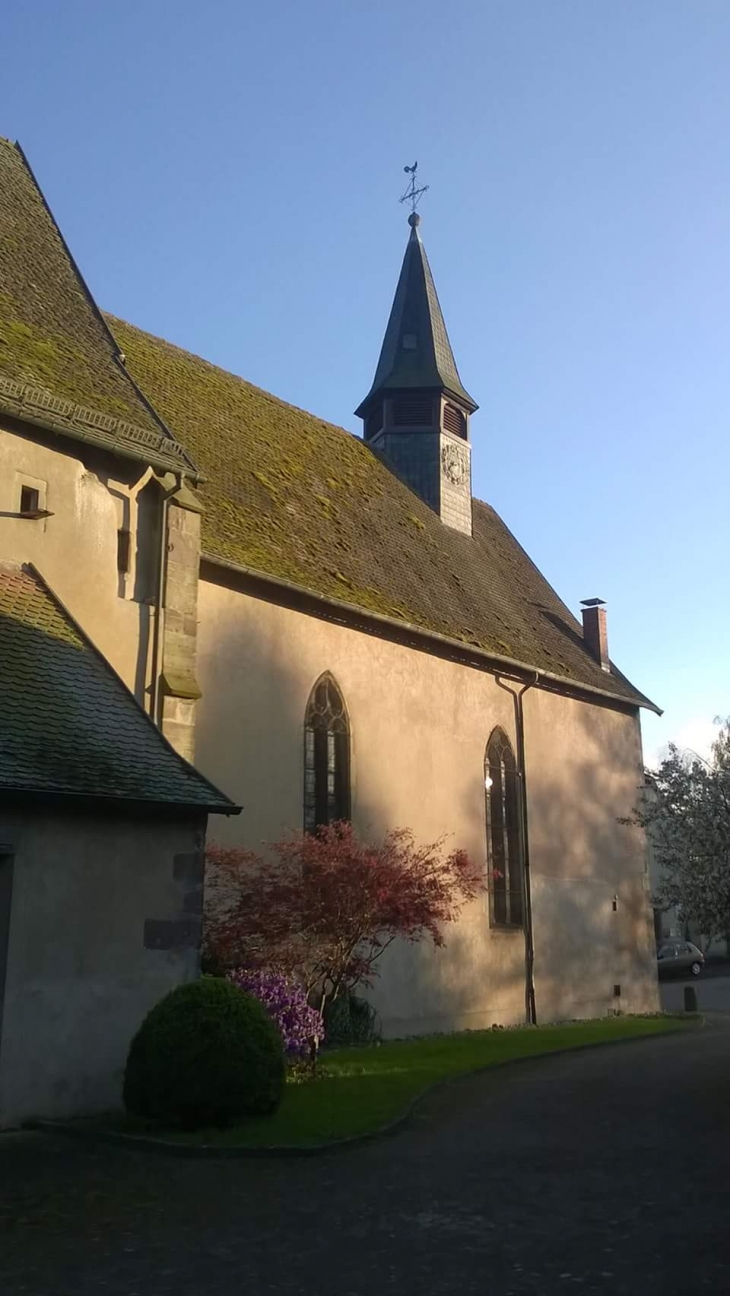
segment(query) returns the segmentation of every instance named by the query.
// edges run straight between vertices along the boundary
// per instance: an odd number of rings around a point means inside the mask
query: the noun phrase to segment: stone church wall
[[[245,808],[240,819],[214,824],[216,838],[255,847],[303,824],[303,719],[311,687],[324,670],[334,674],[348,708],[352,738],[352,813],[357,831],[376,837],[391,827],[411,827],[422,841],[442,837],[486,861],[484,758],[489,733],[499,723],[515,742],[512,700],[490,675],[204,581],[199,594],[198,678],[202,689],[196,739],[196,765]],[[636,716],[534,689],[524,697],[535,926],[537,1009],[541,1021],[657,1008],[657,996],[642,834],[617,822],[630,811],[642,776],[639,727]],[[524,946],[522,933],[490,929],[487,898],[475,902],[449,933],[445,950],[404,946],[388,951],[374,996],[387,1036],[519,1022],[524,1015]]]
[[[8,949],[0,949],[6,972],[4,1006],[0,1003],[0,1128],[38,1117],[62,1117],[108,1110],[120,1106],[123,1074],[129,1043],[146,1013],[169,989],[198,975],[205,817],[181,811],[173,820],[49,812],[36,808],[31,811],[0,812],[0,854],[12,856]]]
[[[145,470],[139,465],[117,461],[112,476],[108,459],[89,449],[58,441],[45,445],[42,434],[33,429],[33,438],[0,424],[0,512],[18,511],[22,484],[38,488],[40,507],[54,514],[46,520],[2,519],[2,560],[32,563],[139,700],[143,698],[152,639],[150,605],[135,599],[136,525],[136,497],[132,486]],[[123,578],[118,571],[117,532],[124,527],[132,535],[130,572]]]

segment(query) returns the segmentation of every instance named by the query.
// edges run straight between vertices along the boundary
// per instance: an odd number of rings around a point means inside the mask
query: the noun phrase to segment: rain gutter
[[[302,597],[306,597],[338,613],[341,621],[343,613],[363,621],[385,626],[402,634],[406,632],[421,640],[438,644],[459,655],[460,660],[472,658],[483,668],[495,673],[502,671],[523,675],[528,679],[538,676],[535,683],[550,686],[560,686],[562,691],[568,689],[575,695],[590,695],[611,703],[631,708],[643,708],[662,716],[662,710],[642,695],[629,697],[546,670],[537,668],[529,663],[492,653],[463,641],[425,628],[411,622],[369,610],[348,602],[322,595],[296,583],[202,552],[202,561],[252,580],[258,584],[269,585]]]

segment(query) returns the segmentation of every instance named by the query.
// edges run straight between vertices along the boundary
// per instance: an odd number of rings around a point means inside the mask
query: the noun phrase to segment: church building
[[[490,504],[472,497],[471,420],[478,405],[458,373],[415,210],[373,382],[357,409],[364,431],[360,438],[98,308],[18,145],[0,145],[0,562],[38,583],[117,677],[191,777],[202,780],[193,798],[211,814],[207,839],[251,847],[343,817],[371,840],[394,828],[410,828],[421,842],[444,838],[482,862],[489,888],[447,933],[447,947],[393,946],[372,995],[386,1037],[657,1008],[654,944],[643,835],[619,821],[630,814],[643,779],[639,710],[655,706],[627,680],[608,655],[606,608],[588,598],[579,620],[558,597]],[[10,795],[0,777],[0,843]],[[0,958],[13,959],[12,938],[3,945],[0,884]],[[110,759],[118,739],[111,725],[107,737]],[[362,358],[364,379],[378,348]]]

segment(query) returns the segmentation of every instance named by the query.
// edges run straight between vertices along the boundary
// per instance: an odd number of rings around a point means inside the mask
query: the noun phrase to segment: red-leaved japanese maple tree
[[[455,920],[464,905],[485,889],[484,872],[462,849],[445,853],[442,840],[429,845],[417,845],[410,830],[391,830],[378,845],[361,841],[347,821],[320,827],[316,833],[291,836],[270,845],[265,854],[213,845],[207,851],[204,953],[209,962],[222,968],[242,965],[274,968],[297,975],[309,995],[315,994],[321,1006],[343,989],[370,983],[377,973],[376,962],[396,938],[415,943],[427,937],[438,947],[444,944],[443,928]]]

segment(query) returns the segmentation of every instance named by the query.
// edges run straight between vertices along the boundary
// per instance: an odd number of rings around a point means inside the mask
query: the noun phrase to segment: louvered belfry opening
[[[394,398],[391,403],[391,421],[393,426],[400,427],[417,427],[424,426],[431,427],[434,423],[434,407],[435,403],[433,397],[420,395],[410,396],[399,396]]]
[[[443,423],[444,429],[454,434],[463,439],[467,439],[467,421],[464,412],[456,406],[449,402],[444,403],[443,418]]]
[[[364,432],[365,436],[365,440],[371,440],[380,432],[383,427],[384,421],[384,403],[381,399],[373,408],[366,418]]]

